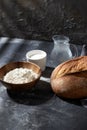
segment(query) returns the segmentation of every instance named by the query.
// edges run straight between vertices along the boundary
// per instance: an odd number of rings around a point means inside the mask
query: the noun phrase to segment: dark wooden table
[[[43,81],[40,80],[36,86],[35,87],[35,88],[28,92],[15,93],[7,90],[6,89],[1,83],[0,86],[0,130],[87,130],[87,108],[82,105],[81,100],[75,100],[63,99],[55,95],[51,89],[50,83]],[[41,49],[47,52],[48,56],[47,62],[46,69],[42,74],[43,77],[49,78],[54,68],[49,64],[49,57],[53,47],[53,43],[49,42],[41,41],[19,39],[1,38],[0,39],[0,66],[2,66],[7,63],[12,61],[25,60],[25,55],[27,51],[34,49]],[[78,45],[77,46],[80,56],[82,46]]]

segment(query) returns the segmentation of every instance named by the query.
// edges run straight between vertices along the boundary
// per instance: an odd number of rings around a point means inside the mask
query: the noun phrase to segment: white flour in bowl
[[[30,69],[24,68],[18,68],[14,69],[10,71],[4,76],[3,80],[9,83],[20,84],[27,83],[32,81],[38,77],[38,74],[37,74]]]

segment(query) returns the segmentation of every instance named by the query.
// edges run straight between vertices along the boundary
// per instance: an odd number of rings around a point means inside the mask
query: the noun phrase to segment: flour
[[[30,69],[24,68],[18,68],[14,69],[10,71],[4,76],[3,80],[9,83],[20,84],[27,83],[32,81],[38,77],[38,74],[37,74]]]

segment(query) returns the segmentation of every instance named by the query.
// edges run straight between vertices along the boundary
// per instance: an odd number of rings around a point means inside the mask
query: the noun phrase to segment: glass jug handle
[[[78,50],[76,46],[76,45],[70,43],[70,47],[72,54],[72,58],[78,57]]]
[[[87,55],[87,45],[85,43],[82,47],[81,56],[83,56]]]

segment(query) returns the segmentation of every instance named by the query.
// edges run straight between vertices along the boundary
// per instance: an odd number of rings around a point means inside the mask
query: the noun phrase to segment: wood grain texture
[[[0,68],[0,80],[2,84],[6,87],[7,87],[7,89],[15,90],[20,91],[22,91],[30,89],[35,86],[35,85],[39,79],[41,75],[41,71],[40,67],[33,63],[29,62],[13,62],[9,63]],[[20,67],[25,68],[32,69],[34,72],[38,74],[37,80],[36,78],[35,80],[28,83],[20,84],[14,84],[3,81],[3,76],[10,71],[16,68],[22,68]]]

